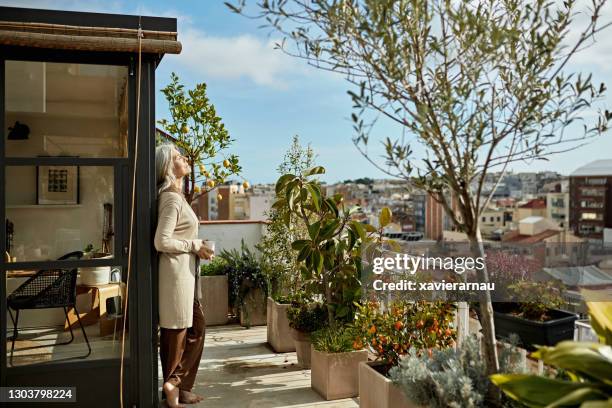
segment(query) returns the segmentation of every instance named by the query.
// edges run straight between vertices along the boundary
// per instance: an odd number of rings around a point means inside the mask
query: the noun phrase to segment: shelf
[[[60,208],[64,209],[71,208],[78,208],[82,207],[82,204],[68,204],[48,205],[45,204],[41,205],[7,205],[6,208],[9,209],[43,209],[41,208],[47,209],[51,209]]]

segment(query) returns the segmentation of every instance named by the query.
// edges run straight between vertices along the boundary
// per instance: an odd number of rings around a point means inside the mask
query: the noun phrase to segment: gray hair
[[[156,147],[155,156],[156,180],[157,193],[158,195],[162,192],[168,189],[174,189],[176,180],[173,170],[173,164],[172,151],[177,150],[174,144],[170,143],[166,143]]]

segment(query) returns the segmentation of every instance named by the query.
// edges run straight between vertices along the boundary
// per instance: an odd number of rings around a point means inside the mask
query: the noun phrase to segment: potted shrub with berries
[[[359,364],[359,386],[360,408],[405,408],[414,406],[409,395],[405,395],[389,378],[389,371],[400,364],[400,359],[411,350],[421,353],[431,354],[434,349],[440,349],[454,346],[456,330],[452,327],[455,306],[448,302],[419,302],[396,301],[384,310],[379,303],[370,301],[359,307],[354,324],[357,335],[353,346],[357,349],[365,347],[377,357],[374,362],[364,362]]]

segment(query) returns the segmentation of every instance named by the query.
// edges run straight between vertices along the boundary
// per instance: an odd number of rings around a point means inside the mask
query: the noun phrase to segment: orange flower
[[[369,330],[369,333],[372,334],[376,333],[376,328],[373,324]]]
[[[445,335],[447,336],[451,336],[452,332],[450,328],[447,328],[445,331]]]
[[[374,346],[378,345],[377,344],[376,338],[373,338],[371,342],[372,345]]]
[[[395,329],[397,330],[401,330],[402,326],[403,328],[403,323],[401,321],[397,321],[395,324]]]
[[[416,325],[417,328],[419,329],[423,327],[424,325],[424,324],[423,320],[419,320]]]
[[[360,342],[362,341],[355,341],[353,344],[353,349],[358,350],[362,349],[363,347],[362,343]]]

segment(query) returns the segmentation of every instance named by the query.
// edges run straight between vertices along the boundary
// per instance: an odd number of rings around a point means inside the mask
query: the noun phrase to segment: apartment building
[[[576,235],[587,238],[602,239],[605,228],[612,228],[612,160],[597,160],[579,168],[570,175],[570,225]]]

